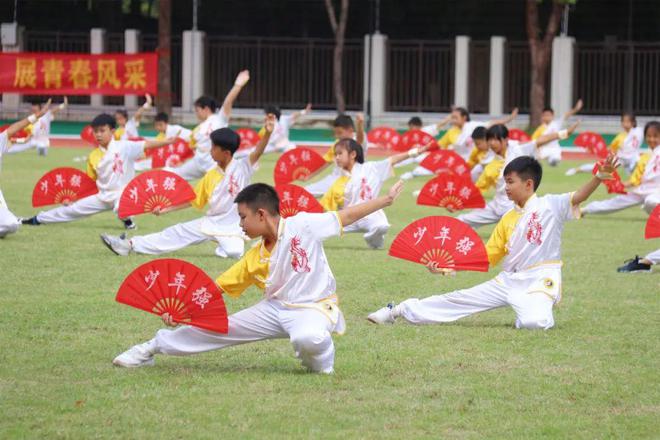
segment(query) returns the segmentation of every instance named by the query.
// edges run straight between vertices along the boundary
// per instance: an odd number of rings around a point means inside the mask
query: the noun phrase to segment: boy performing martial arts
[[[68,205],[41,212],[35,216],[22,221],[23,224],[35,225],[73,221],[85,217],[109,210],[116,210],[123,188],[135,177],[134,162],[143,157],[146,149],[155,148],[170,144],[175,139],[168,139],[161,141],[127,141],[114,139],[115,119],[107,114],[102,114],[94,118],[91,124],[99,147],[90,154],[90,159],[98,160],[93,170],[99,192]],[[133,225],[127,218],[124,223],[128,229]]]
[[[344,318],[337,305],[336,283],[323,248],[323,240],[341,235],[342,229],[374,212],[392,204],[401,191],[402,183],[398,181],[386,195],[340,211],[317,214],[303,213],[283,220],[279,215],[279,201],[276,191],[268,185],[258,183],[246,187],[236,198],[242,229],[251,238],[261,238],[261,242],[249,250],[243,258],[221,275],[216,281],[221,290],[230,296],[238,297],[252,284],[264,290],[264,299],[253,306],[228,316],[228,334],[215,333],[190,326],[182,326],[174,330],[159,330],[153,339],[133,347],[115,358],[113,364],[124,367],[140,367],[154,364],[154,355],[161,354],[184,356],[272,338],[288,338],[303,366],[312,372],[330,374],[334,371],[334,346],[331,333],[342,333],[345,329]],[[162,317],[165,324],[172,325],[171,317],[166,313]]]
[[[531,136],[532,140],[537,140],[541,135],[557,132],[562,129],[562,127],[567,120],[579,112],[583,108],[583,103],[580,98],[576,103],[574,107],[565,113],[562,118],[555,119],[555,114],[553,109],[549,107],[543,109],[541,117],[542,124],[538,126]],[[539,148],[537,157],[541,160],[548,160],[548,164],[555,167],[561,160],[561,147],[558,141],[555,140]]]
[[[146,254],[158,254],[175,251],[191,245],[199,244],[209,241],[216,241],[218,245],[215,251],[216,256],[227,258],[240,258],[244,251],[244,236],[239,225],[240,221],[234,200],[237,194],[249,184],[256,165],[264,151],[274,127],[275,117],[270,117],[266,122],[264,135],[250,155],[242,158],[233,157],[240,144],[239,134],[228,128],[221,128],[211,133],[212,148],[210,153],[216,164],[198,183],[195,189],[196,197],[191,204],[201,210],[207,203],[209,207],[204,217],[169,227],[160,232],[131,238],[102,234],[101,238],[108,248],[118,255],[126,256],[131,252]],[[182,209],[188,206],[184,205],[174,209]]]
[[[397,305],[391,304],[369,315],[367,320],[379,324],[393,323],[399,316],[411,324],[427,324],[451,322],[473,314],[500,307],[511,306],[516,314],[515,328],[538,329],[548,329],[554,326],[553,307],[561,298],[561,236],[565,222],[580,217],[579,205],[595,191],[603,179],[609,179],[617,165],[615,157],[611,154],[600,167],[600,172],[576,192],[556,195],[536,196],[536,191],[541,181],[542,167],[536,159],[527,156],[519,157],[508,164],[504,171],[507,195],[516,205],[499,222],[486,245],[490,265],[495,266],[501,259],[503,270],[493,279],[477,286],[423,299],[411,298]],[[454,273],[449,269],[430,270],[445,274]]]
[[[52,109],[47,109],[49,107],[38,102],[34,102],[31,106],[32,113],[37,119],[28,125],[26,130],[30,135],[25,143],[14,145],[7,154],[15,154],[35,147],[39,156],[46,156],[50,143],[50,129],[51,123],[58,112],[64,110],[68,104],[68,98],[64,97],[63,103]],[[45,106],[46,111],[42,111]]]

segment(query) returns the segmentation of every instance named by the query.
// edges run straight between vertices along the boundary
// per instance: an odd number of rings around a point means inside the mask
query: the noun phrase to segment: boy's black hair
[[[100,127],[105,125],[109,126],[113,131],[116,127],[116,121],[114,117],[108,114],[104,113],[99,115],[98,115],[92,120],[91,124],[92,128]]]
[[[554,111],[551,107],[547,106],[543,108],[542,112],[550,112],[554,114]]]
[[[127,110],[123,109],[118,109],[114,111],[116,112],[115,113],[121,114],[124,118],[128,119],[128,114]]]
[[[626,117],[627,117],[631,120],[633,127],[637,127],[637,123],[635,114],[632,112],[623,112],[621,116],[621,120],[622,120]]]
[[[644,130],[644,136],[646,136],[648,130],[652,128],[656,130],[656,131],[660,133],[660,121],[654,120],[655,121],[650,121],[645,125]]]
[[[511,161],[504,169],[503,176],[509,175],[512,173],[516,173],[522,181],[529,179],[534,181],[534,191],[536,191],[541,183],[542,175],[542,167],[539,161],[532,157],[528,156],[521,156]]]
[[[466,121],[470,121],[470,117],[469,113],[467,109],[463,107],[455,107],[451,110],[458,112],[462,117],[466,118]]]
[[[240,145],[240,136],[236,132],[229,128],[226,127],[224,128],[217,129],[210,133],[210,138],[213,145],[214,146],[230,152],[233,156],[238,149]]]
[[[279,121],[281,115],[281,111],[278,107],[270,105],[264,108],[264,112],[266,115],[270,114],[274,114],[277,120]]]
[[[233,201],[237,204],[246,204],[255,213],[258,209],[264,209],[270,214],[274,216],[279,214],[279,196],[275,189],[270,185],[263,183],[255,183],[247,186],[241,191],[239,193]]]
[[[213,112],[215,113],[218,107],[218,103],[217,102],[214,98],[207,96],[201,96],[195,100],[194,105],[196,107],[203,108],[208,108]]]
[[[167,113],[163,112],[158,112],[160,113],[157,113],[154,119],[154,122],[163,122],[168,123],[169,121],[169,116]]]
[[[421,126],[423,125],[421,118],[417,116],[414,116],[413,118],[412,116],[408,122],[408,125]]]
[[[354,152],[356,153],[356,162],[361,164],[364,163],[364,152],[362,146],[358,142],[351,138],[344,138],[340,140],[335,144],[335,150],[339,146],[347,149],[349,153]]]
[[[355,127],[352,119],[349,115],[341,114],[334,119],[333,123],[333,127],[339,127],[347,129],[353,129],[354,131]]]
[[[481,140],[482,138],[484,141],[487,137],[487,130],[484,126],[479,126],[474,129],[471,136],[473,140]]]
[[[508,138],[508,134],[509,134],[508,130],[506,126],[502,124],[496,124],[487,129],[486,136],[487,140],[493,139],[502,140]]]

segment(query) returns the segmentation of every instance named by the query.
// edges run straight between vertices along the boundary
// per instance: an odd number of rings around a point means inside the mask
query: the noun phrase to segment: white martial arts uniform
[[[561,147],[558,140],[554,140],[545,144],[538,149],[536,157],[540,160],[546,159],[552,164],[558,164],[561,160]],[[543,124],[537,128],[531,138],[535,140],[541,136],[559,132],[561,130],[565,120],[564,118],[556,118],[548,124]]]
[[[384,182],[393,175],[393,169],[389,158],[381,161],[366,162],[362,164],[355,163],[350,173],[342,169],[342,176],[332,186],[320,201],[326,210],[336,210],[335,204],[344,208],[360,204],[378,197]],[[383,210],[381,209],[363,218],[344,228],[344,232],[364,232],[363,238],[371,248],[378,249],[383,248],[385,236],[390,226]]]
[[[224,171],[217,165],[205,175],[204,179],[199,182],[196,188],[197,197],[193,204],[200,209],[208,203],[209,207],[204,217],[169,227],[159,232],[143,236],[135,236],[130,241],[133,252],[145,254],[158,254],[174,251],[192,245],[214,240],[218,243],[215,253],[218,257],[240,258],[244,251],[244,235],[240,226],[240,219],[234,199],[242,189],[249,185],[255,168],[250,162],[250,157],[233,159]]]
[[[632,173],[640,156],[640,148],[644,140],[644,131],[642,127],[633,127],[627,134],[625,139],[617,152],[617,156],[622,166],[628,173]]]
[[[507,197],[505,189],[506,187],[503,174],[505,167],[512,161],[518,157],[525,156],[534,156],[536,148],[536,142],[532,141],[527,143],[521,144],[515,141],[509,140],[506,153],[502,164],[502,157],[496,156],[487,166],[501,166],[496,182],[496,191],[493,199],[488,202],[484,208],[476,209],[464,214],[459,215],[457,218],[474,228],[498,222],[504,214],[513,208],[513,202]],[[477,186],[480,186],[479,181],[477,181]]]
[[[285,152],[290,150],[296,148],[296,145],[290,141],[289,136],[290,129],[294,122],[294,119],[292,115],[284,115],[276,122],[268,143],[264,151],[264,154],[276,152]],[[247,148],[236,152],[235,157],[246,157],[254,151],[255,147]],[[259,135],[262,136],[264,132],[260,132]]]
[[[129,138],[135,138],[139,137],[139,133],[138,129],[140,124],[134,117],[130,117],[127,121],[123,127],[119,127],[115,132],[115,140],[129,140]]]
[[[329,373],[333,371],[335,351],[331,332],[344,333],[345,322],[335,297],[336,283],[323,248],[323,241],[331,237],[340,235],[342,228],[336,212],[318,214],[301,213],[295,216],[280,220],[277,243],[271,256],[261,243],[252,249],[238,262],[217,279],[217,283],[225,293],[238,297],[251,283],[265,289],[263,301],[229,316],[228,334],[222,334],[187,326],[172,330],[160,330],[151,342],[153,350],[157,353],[181,356],[225,348],[234,345],[274,338],[289,338],[297,356],[305,367],[315,372]]]
[[[318,181],[307,185],[304,188],[309,192],[316,197],[321,197],[326,193],[337,179],[343,175],[342,170],[334,163],[334,144],[324,155],[324,159],[333,166],[332,172]],[[363,147],[364,157],[366,160],[368,148],[368,141]],[[354,134],[354,139],[357,137]]]
[[[39,155],[46,155],[50,144],[50,129],[51,123],[54,118],[53,112],[49,110],[38,119],[36,123],[29,126],[30,136],[26,142],[22,144],[15,144],[7,154],[15,154],[32,148],[36,148]]]
[[[553,305],[561,299],[561,235],[565,221],[579,217],[579,209],[571,204],[572,193],[559,195],[533,196],[528,200],[524,208],[514,208],[500,221],[486,246],[492,266],[503,257],[502,271],[493,279],[477,286],[423,299],[409,299],[396,306],[396,312],[407,321],[414,324],[426,324],[450,322],[479,312],[510,305],[517,315],[516,328],[547,329],[554,326]]]
[[[174,138],[179,138],[188,141],[190,138],[192,131],[180,125],[174,124],[167,124],[166,127],[165,132],[160,132],[156,137],[157,140],[162,140]],[[153,168],[152,163],[152,157],[148,157],[135,163],[135,170],[140,171],[149,170]]]
[[[393,167],[397,168],[409,165],[413,163],[420,163],[427,157],[429,153],[424,153],[415,157],[406,159],[398,163]],[[439,133],[439,131],[436,124],[431,124],[421,128],[421,132],[422,131],[430,135],[435,138]],[[432,174],[430,171],[420,167],[420,168],[425,171],[421,171],[419,175],[427,175],[425,172]]]
[[[645,256],[644,258],[648,260],[654,265],[660,264],[660,249],[657,250],[652,252]]]
[[[13,213],[9,210],[1,190],[0,188],[0,239],[11,233],[14,233],[19,229],[20,223]],[[2,163],[2,156],[7,153],[10,143],[6,131],[1,133],[0,134],[0,167]]]
[[[216,165],[210,154],[212,143],[210,139],[210,134],[217,129],[228,127],[228,118],[222,107],[221,109],[209,116],[192,130],[189,141],[190,146],[195,149],[194,157],[177,167],[166,169],[177,174],[186,180],[192,180],[200,178],[206,174],[206,172],[215,167]]]
[[[638,163],[631,180],[639,180],[639,185],[635,186],[628,190],[627,194],[618,195],[612,198],[600,201],[594,201],[585,206],[582,211],[589,214],[600,214],[613,212],[641,204],[647,213],[651,213],[656,205],[660,203],[660,146],[655,148],[652,152],[646,153],[639,158]]]
[[[39,223],[45,224],[71,221],[108,210],[116,210],[120,198],[124,188],[135,176],[134,163],[144,155],[145,141],[130,141],[113,139],[106,148],[99,147],[104,153],[96,168],[98,193],[81,199],[68,206],[62,206],[41,212],[36,216]]]

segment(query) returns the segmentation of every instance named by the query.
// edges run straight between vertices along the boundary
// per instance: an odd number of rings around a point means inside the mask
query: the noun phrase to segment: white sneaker
[[[382,225],[370,232],[365,234],[364,238],[366,242],[371,249],[381,249],[384,247],[385,235],[389,229],[389,225]]]
[[[155,350],[153,346],[153,340],[136,345],[116,357],[112,362],[114,365],[127,368],[134,368],[146,366],[153,366],[155,363],[154,358]]]
[[[576,174],[577,174],[577,168],[569,168],[565,173],[566,176],[572,176]]]
[[[129,240],[124,235],[120,236],[114,236],[106,234],[101,234],[100,237],[105,245],[112,251],[116,254],[122,256],[128,256],[131,250],[131,245]]]
[[[416,190],[412,192],[413,197],[417,198],[421,192],[421,190]]]
[[[414,176],[412,172],[407,172],[403,174],[402,174],[400,178],[405,181],[410,180],[414,178]]]
[[[381,325],[384,324],[393,324],[396,318],[393,312],[394,304],[390,302],[387,306],[380,309],[368,315],[367,320],[373,323]]]

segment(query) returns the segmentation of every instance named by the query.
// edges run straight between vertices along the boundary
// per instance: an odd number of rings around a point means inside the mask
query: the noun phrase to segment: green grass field
[[[505,308],[447,325],[416,327],[400,323],[382,328],[369,324],[364,316],[389,301],[446,292],[488,280],[496,273],[461,273],[452,278],[432,276],[421,266],[388,257],[386,251],[369,251],[358,233],[327,241],[325,247],[338,284],[338,292],[348,325],[347,334],[336,338],[336,374],[330,377],[304,373],[287,340],[268,341],[185,358],[158,356],[155,367],[127,371],[110,365],[114,356],[136,343],[149,339],[161,326],[159,318],[114,302],[117,287],[131,270],[151,258],[147,256],[116,257],[98,240],[101,232],[121,233],[122,224],[109,212],[73,223],[23,228],[0,242],[0,438],[159,438],[461,438],[658,438],[660,413],[659,369],[660,361],[660,271],[647,275],[616,274],[616,268],[626,258],[658,248],[660,242],[643,240],[645,213],[635,208],[613,215],[589,218],[568,224],[564,234],[564,299],[555,311],[556,327],[549,331],[514,331],[514,312]],[[25,217],[36,212],[30,205],[32,186],[44,172],[57,166],[83,166],[71,160],[86,150],[53,148],[45,160],[32,151],[4,158],[0,184],[14,214]],[[447,211],[416,206],[410,192],[423,184],[421,180],[409,183],[397,204],[386,211],[392,226],[387,243],[412,219]],[[203,244],[171,255],[196,264],[214,277],[233,263],[213,256],[213,244]],[[570,162],[555,169],[546,167],[540,193],[571,191],[588,178],[584,175],[567,178],[562,175]],[[139,233],[155,232],[166,226],[202,215],[191,209],[159,217],[138,216]],[[261,293],[252,288],[239,300],[226,299],[230,313],[258,302]],[[270,182],[275,156],[265,158],[255,180]],[[492,228],[478,230],[485,241]],[[594,197],[607,197],[602,188]]]

